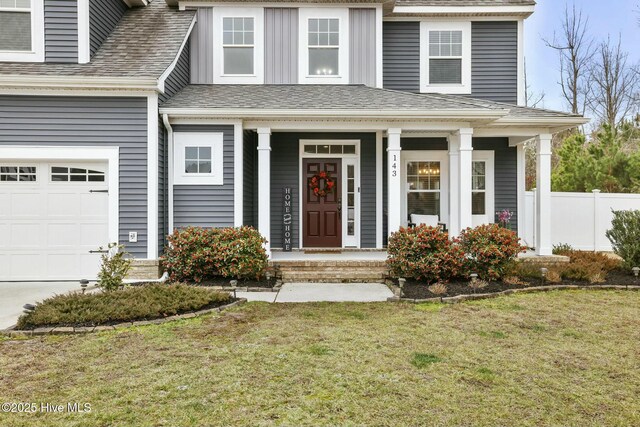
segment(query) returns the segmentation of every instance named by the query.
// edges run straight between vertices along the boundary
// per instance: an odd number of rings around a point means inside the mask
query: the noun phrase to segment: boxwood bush
[[[460,274],[462,269],[464,256],[459,246],[450,241],[447,233],[442,232],[439,228],[420,225],[413,228],[401,228],[398,232],[391,234],[388,245],[388,256],[387,264],[393,277],[412,278],[430,283],[447,280]]]
[[[76,293],[55,296],[37,304],[34,311],[19,318],[17,325],[17,329],[24,330],[47,326],[93,326],[139,320],[147,320],[165,317],[229,303],[232,299],[228,293],[218,292],[209,289],[178,284],[172,285],[160,284],[147,285],[106,292],[82,294]]]
[[[263,245],[266,241],[257,230],[250,227],[210,229],[195,227],[188,227],[176,231],[168,237],[168,243],[165,249],[162,261],[172,280],[194,282],[198,283],[218,277],[234,279],[259,279],[264,276],[268,265],[268,258]]]

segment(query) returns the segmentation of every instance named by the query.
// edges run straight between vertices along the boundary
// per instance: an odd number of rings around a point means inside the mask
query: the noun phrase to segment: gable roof
[[[176,8],[171,8],[163,1],[153,1],[146,7],[133,8],[126,11],[121,21],[95,54],[90,63],[84,64],[38,63],[0,63],[0,82],[9,80],[6,76],[42,76],[91,78],[96,77],[149,79],[157,80],[174,61],[195,19],[195,11],[180,11]]]
[[[408,120],[414,119],[447,118],[454,121],[479,120],[506,124],[539,122],[546,125],[573,127],[588,121],[581,116],[548,110],[530,108],[456,95],[428,94],[418,94],[370,87],[362,85],[190,85],[160,106],[160,113],[174,115],[205,115],[249,117],[261,117],[270,115],[280,118],[322,117],[359,118],[394,118]]]

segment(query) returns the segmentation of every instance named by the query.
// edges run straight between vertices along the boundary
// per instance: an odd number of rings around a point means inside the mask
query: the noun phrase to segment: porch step
[[[384,261],[317,261],[273,261],[272,265],[276,272],[276,274],[284,283],[301,282],[342,283],[359,282],[370,283],[383,282],[388,274],[388,270]]]

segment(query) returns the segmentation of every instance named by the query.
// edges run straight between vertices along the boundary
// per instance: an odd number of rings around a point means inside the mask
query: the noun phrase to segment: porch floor
[[[387,258],[387,251],[383,250],[346,250],[336,251],[296,250],[288,252],[273,250],[271,256],[271,261],[275,262],[292,261],[385,261]]]

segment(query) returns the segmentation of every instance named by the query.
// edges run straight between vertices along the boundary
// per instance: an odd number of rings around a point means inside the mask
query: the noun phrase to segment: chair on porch
[[[447,232],[446,224],[441,222],[438,215],[429,215],[413,214],[409,214],[409,220],[408,225],[411,229],[418,225],[425,225],[431,227],[439,227],[443,232]]]

